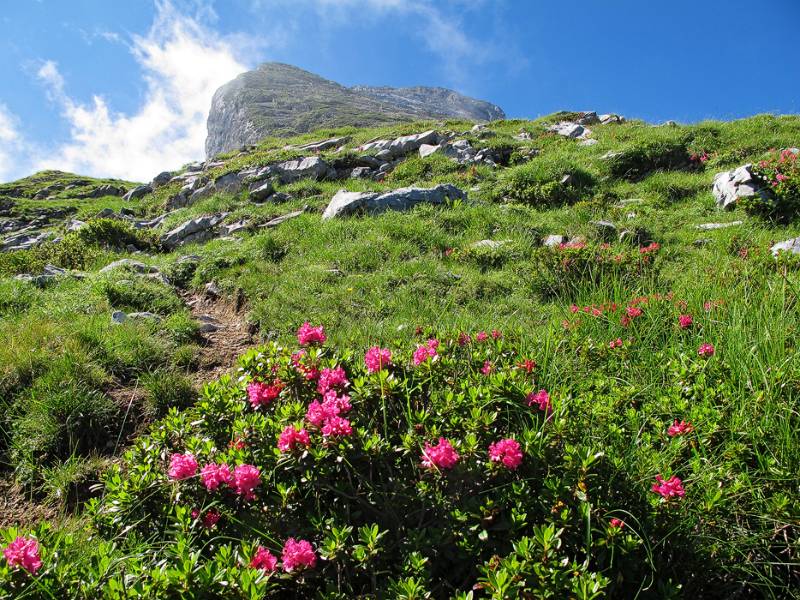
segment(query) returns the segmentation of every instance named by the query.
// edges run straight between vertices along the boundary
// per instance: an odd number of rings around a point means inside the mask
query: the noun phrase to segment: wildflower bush
[[[528,278],[534,291],[546,299],[558,297],[568,299],[584,292],[587,286],[596,286],[604,281],[616,281],[623,286],[631,286],[644,279],[651,280],[657,275],[660,245],[656,243],[634,248],[624,245],[599,244],[579,241],[538,248],[533,257],[534,270]]]
[[[522,165],[514,167],[503,173],[493,185],[490,191],[490,197],[497,201],[504,200],[523,203],[542,209],[574,203],[591,190],[595,182],[594,176],[579,163],[565,157],[547,162],[534,159]]]
[[[123,463],[108,474],[103,498],[89,505],[97,529],[105,537],[156,541],[125,576],[130,586],[146,597],[184,593],[189,597],[215,596],[256,598],[265,593],[304,596],[350,597],[367,594],[414,598],[464,595],[474,588],[489,597],[513,597],[521,591],[555,597],[594,598],[608,592],[636,589],[647,574],[641,541],[617,516],[615,495],[598,477],[604,457],[599,448],[573,446],[564,439],[566,400],[540,386],[534,360],[522,357],[500,332],[423,340],[414,348],[399,351],[376,347],[362,354],[325,347],[323,331],[310,327],[300,331],[302,350],[271,344],[242,356],[240,377],[209,384],[197,406],[182,413],[174,411],[126,454]],[[36,581],[57,594],[77,593],[52,563]],[[32,584],[16,569],[0,571],[0,589],[19,591]],[[156,579],[148,579],[163,559],[171,566]],[[98,578],[81,576],[84,594]],[[181,553],[196,562],[190,568],[172,553]]]
[[[773,154],[753,166],[753,174],[759,178],[771,194],[765,198],[758,195],[741,199],[741,205],[748,213],[779,222],[789,222],[797,219],[800,214],[800,166],[797,153],[790,148]]]

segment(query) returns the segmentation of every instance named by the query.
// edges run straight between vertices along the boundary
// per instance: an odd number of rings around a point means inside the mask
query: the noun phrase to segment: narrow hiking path
[[[200,349],[197,367],[186,374],[191,377],[195,390],[199,393],[204,384],[234,370],[238,356],[257,343],[251,326],[247,319],[247,311],[241,299],[232,299],[208,291],[204,292],[179,292],[194,319],[200,324],[199,343]],[[22,526],[44,520],[56,520],[71,513],[84,498],[65,499],[55,504],[42,500],[42,496],[16,483],[10,473],[0,478],[0,528],[12,525]],[[126,412],[126,420],[142,418],[136,411],[144,403],[145,391],[136,380],[125,385],[116,385],[104,391]],[[145,430],[150,420],[146,419],[135,424],[130,432],[115,439],[110,439],[108,449],[112,461],[130,441]],[[78,495],[92,495],[86,484]]]

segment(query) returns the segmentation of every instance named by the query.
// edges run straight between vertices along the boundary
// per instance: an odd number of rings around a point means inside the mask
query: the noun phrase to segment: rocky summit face
[[[480,121],[503,119],[505,115],[502,109],[490,103],[465,96],[449,89],[424,87],[400,88],[359,86],[349,88],[293,66],[277,63],[265,63],[256,69],[242,74],[217,90],[212,100],[207,126],[206,153],[209,157],[253,143],[265,137],[295,135],[326,127],[355,126],[370,126],[419,119],[452,117]]]

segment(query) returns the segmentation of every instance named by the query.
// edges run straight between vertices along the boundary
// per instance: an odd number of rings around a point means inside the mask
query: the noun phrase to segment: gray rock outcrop
[[[339,191],[333,198],[322,215],[324,220],[342,216],[346,216],[362,212],[369,214],[375,214],[389,210],[407,210],[421,203],[440,204],[447,200],[462,199],[466,198],[466,194],[458,188],[450,184],[442,184],[430,189],[414,187],[402,188],[385,193],[357,192]]]
[[[453,117],[481,121],[505,118],[503,111],[490,103],[467,97],[448,89],[423,87],[402,89],[361,86],[348,88],[293,66],[267,62],[256,69],[242,74],[217,90],[213,97],[207,124],[206,155],[212,156],[254,143],[267,136],[290,136],[319,129],[351,125],[361,127],[415,120]]]
[[[758,195],[765,199],[769,198],[769,194],[756,179],[751,171],[752,165],[746,164],[732,171],[718,173],[713,179],[713,193],[720,208],[731,210],[735,207],[740,198]]]

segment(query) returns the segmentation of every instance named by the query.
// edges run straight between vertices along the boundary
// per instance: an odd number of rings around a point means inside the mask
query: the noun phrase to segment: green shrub
[[[183,303],[172,288],[162,283],[133,274],[131,279],[108,279],[101,281],[100,288],[113,308],[129,312],[138,312],[147,311],[162,315],[166,315],[179,310],[183,307]]]
[[[779,153],[775,153],[752,167],[754,174],[769,191],[766,198],[759,195],[743,198],[739,201],[744,210],[749,213],[765,219],[786,223],[796,220],[800,215],[800,165],[798,161],[798,155],[790,150],[785,150]]]
[[[638,142],[619,151],[611,153],[606,160],[608,169],[612,177],[632,181],[640,180],[650,173],[657,170],[672,170],[688,168],[692,164],[686,143],[687,142],[663,139],[655,141]]]
[[[121,422],[120,410],[108,397],[77,382],[64,381],[57,387],[38,384],[16,402],[20,414],[12,422],[12,439],[11,458],[19,478],[25,481],[31,481],[38,476],[37,469],[59,460],[64,460],[75,454],[80,455],[98,448],[105,449],[109,441],[113,444],[120,432],[118,428]]]
[[[637,287],[636,283],[649,282],[657,274],[660,247],[655,243],[645,247],[613,246],[606,244],[589,244],[582,242],[575,242],[553,247],[542,247],[536,250],[531,260],[535,268],[529,280],[533,290],[545,299],[559,298],[563,300],[571,300],[602,284],[614,283],[623,288]]]
[[[158,417],[163,417],[171,408],[184,409],[193,403],[197,395],[190,380],[183,374],[173,371],[160,370],[143,376],[142,385],[146,393],[146,400],[149,414]]]
[[[594,184],[594,177],[576,163],[563,157],[550,160],[543,160],[538,158],[519,166],[510,168],[502,173],[489,192],[493,200],[506,200],[528,204],[537,208],[550,208],[573,203],[589,192]]]
[[[78,230],[72,234],[87,245],[113,249],[125,249],[129,246],[133,246],[141,251],[152,246],[154,239],[149,233],[136,229],[128,222],[116,219],[101,218],[91,220]]]

